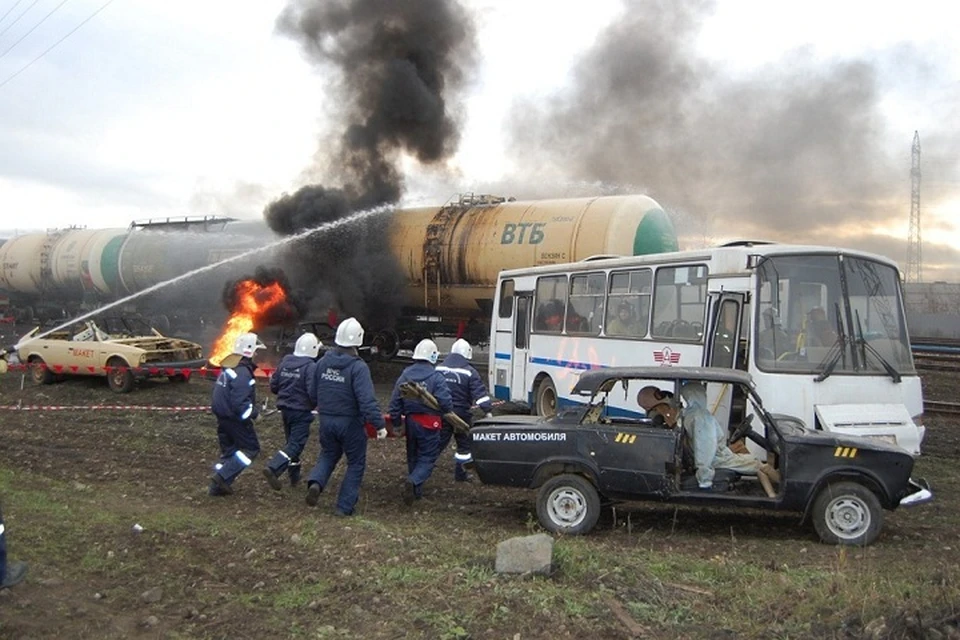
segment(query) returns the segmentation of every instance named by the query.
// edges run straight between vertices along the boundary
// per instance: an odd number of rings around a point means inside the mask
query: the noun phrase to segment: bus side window
[[[564,316],[566,308],[567,288],[567,276],[549,276],[537,279],[536,290],[534,324],[534,331],[549,333],[561,333],[563,329]]]
[[[637,338],[645,336],[649,317],[652,271],[647,269],[611,273],[604,326],[605,335],[617,337],[628,337]]]
[[[513,302],[515,285],[514,280],[503,280],[500,291],[499,310],[499,318],[510,318],[513,312]]]

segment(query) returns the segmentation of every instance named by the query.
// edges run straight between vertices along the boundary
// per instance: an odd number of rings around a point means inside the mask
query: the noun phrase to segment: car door
[[[679,445],[679,430],[637,423],[623,423],[596,426],[582,435],[589,448],[585,453],[595,460],[600,470],[599,489],[602,494],[611,498],[632,499],[665,495],[670,491]]]

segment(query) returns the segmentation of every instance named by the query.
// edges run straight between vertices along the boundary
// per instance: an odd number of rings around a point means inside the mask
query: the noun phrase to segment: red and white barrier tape
[[[135,373],[146,373],[156,376],[162,375],[171,376],[182,375],[187,378],[196,373],[206,376],[207,374],[219,375],[221,369],[217,367],[201,367],[197,369],[168,367],[164,368],[154,367],[116,367],[110,366],[48,365],[44,363],[36,364],[12,364],[7,366],[9,371],[29,371],[34,368],[48,369],[57,374],[94,374],[101,370],[107,374],[113,371],[125,371],[129,370]],[[259,367],[256,371],[258,377],[269,377],[276,369]]]

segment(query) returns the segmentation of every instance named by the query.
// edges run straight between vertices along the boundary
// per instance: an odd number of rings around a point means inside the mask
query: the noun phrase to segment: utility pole
[[[921,151],[919,133],[915,131],[912,147],[911,186],[911,206],[909,222],[907,260],[905,279],[908,283],[913,282],[917,283],[922,282],[922,255],[920,209],[921,164]]]

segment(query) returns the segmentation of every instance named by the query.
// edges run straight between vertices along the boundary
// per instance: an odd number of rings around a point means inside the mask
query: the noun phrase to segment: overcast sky
[[[448,101],[461,128],[457,152],[446,162],[426,167],[407,157],[402,163],[407,203],[440,204],[459,191],[493,190],[524,198],[644,191],[671,211],[688,247],[741,237],[851,245],[904,260],[910,204],[910,145],[917,129],[923,146],[924,278],[960,281],[960,180],[957,99],[960,89],[960,47],[946,3],[921,0],[905,3],[734,0],[674,2],[599,0],[585,2],[474,0],[466,3],[476,28],[476,65],[466,68],[461,93]],[[91,0],[0,0],[0,51],[0,192],[3,229],[124,226],[134,219],[191,214],[225,214],[252,219],[281,194],[324,178],[325,151],[345,126],[337,117],[337,70],[310,60],[297,40],[276,26],[288,0],[112,0]],[[89,22],[26,68],[54,43],[89,17]]]

